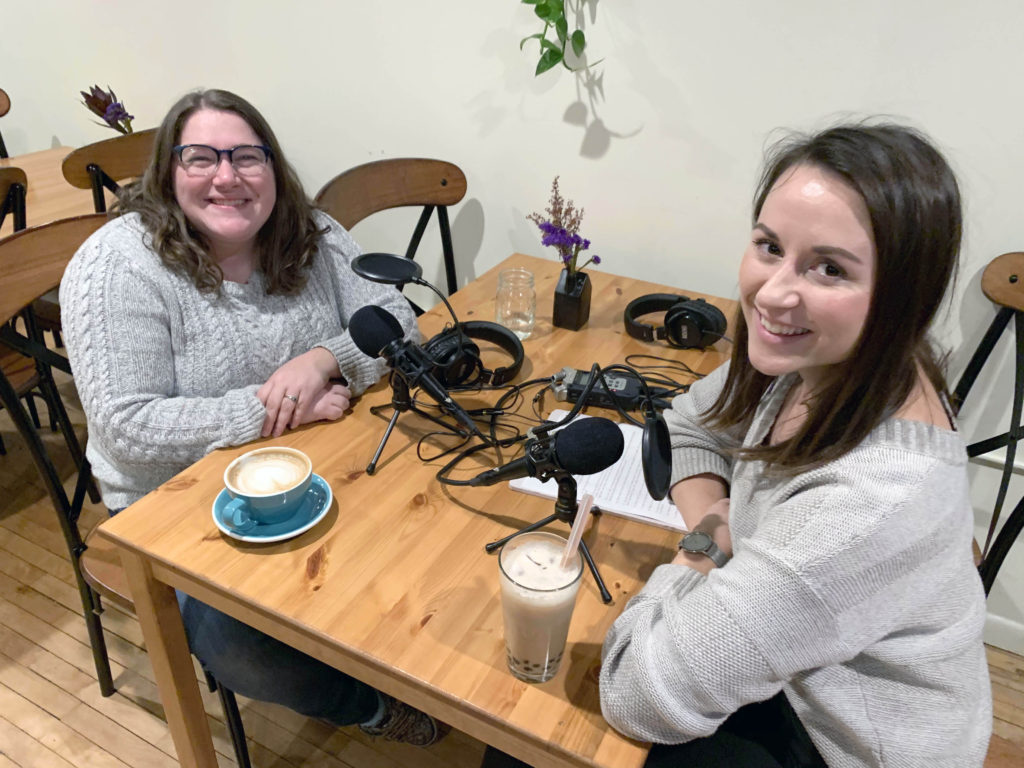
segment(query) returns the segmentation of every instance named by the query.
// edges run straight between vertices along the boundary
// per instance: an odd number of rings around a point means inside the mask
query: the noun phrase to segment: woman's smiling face
[[[276,201],[275,178],[272,159],[267,165],[264,172],[257,176],[240,176],[224,156],[220,156],[215,173],[209,177],[189,176],[177,160],[173,172],[175,197],[188,221],[207,238],[213,258],[255,247],[256,235],[269,218]],[[263,141],[240,115],[233,112],[204,108],[193,113],[183,125],[178,144],[201,144],[225,150],[240,145],[263,145]]]
[[[756,370],[773,377],[797,371],[812,390],[824,368],[848,359],[865,325],[870,307],[877,262],[877,257],[868,210],[859,194],[838,176],[815,166],[801,164],[785,172],[767,194],[743,257],[739,274],[740,298],[748,330],[748,356]]]

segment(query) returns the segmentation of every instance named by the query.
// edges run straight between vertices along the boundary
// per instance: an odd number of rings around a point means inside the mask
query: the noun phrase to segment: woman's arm
[[[343,332],[320,343],[281,366],[259,390],[258,395],[266,406],[267,414],[261,431],[263,435],[280,434],[287,428],[292,428],[317,419],[313,404],[320,402],[320,395],[331,380],[341,378],[346,382],[348,398],[358,394],[378,380],[387,369],[384,360],[367,357],[354,346],[347,328],[352,314],[361,307],[372,304],[382,307],[397,318],[407,337],[419,337],[415,317],[406,299],[392,286],[374,283],[358,276],[351,268],[351,261],[361,253],[359,247],[344,229],[326,214],[317,212],[318,224],[330,227],[318,242],[318,251],[310,279],[324,282],[338,308]],[[288,395],[295,397],[296,401],[289,400]]]

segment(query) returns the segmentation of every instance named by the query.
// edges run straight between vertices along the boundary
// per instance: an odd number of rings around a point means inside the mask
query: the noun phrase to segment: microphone
[[[593,474],[608,468],[620,458],[624,449],[624,440],[619,427],[608,419],[591,417],[572,422],[560,431],[538,438],[532,438],[526,444],[525,455],[496,469],[485,471],[469,481],[470,486],[485,486],[523,477],[538,477],[544,481],[557,475]]]
[[[447,390],[432,373],[434,364],[421,347],[413,342],[405,339],[403,330],[399,322],[390,312],[376,305],[367,305],[359,309],[352,315],[349,325],[349,333],[356,347],[369,357],[383,357],[395,373],[399,374],[410,388],[418,387],[450,413],[474,434],[484,439],[472,418],[451,397]]]

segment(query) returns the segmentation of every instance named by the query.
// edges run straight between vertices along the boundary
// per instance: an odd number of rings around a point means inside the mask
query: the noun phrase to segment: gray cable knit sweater
[[[416,333],[415,318],[407,302],[396,289],[366,281],[351,271],[349,263],[360,251],[348,233],[330,217],[318,212],[318,224],[331,227],[321,238],[306,287],[296,296],[266,295],[263,274],[255,271],[247,284],[224,282],[218,294],[201,294],[189,278],[165,267],[152,248],[137,213],[110,221],[85,242],[69,264],[59,291],[65,340],[89,432],[87,453],[108,508],[126,507],[215,448],[245,443],[258,438],[265,412],[255,393],[280,365],[318,345],[333,352],[353,394],[358,394],[381,377],[386,364],[361,354],[346,330],[351,313],[367,304],[378,304],[392,313],[409,333]]]
[[[972,516],[968,495],[965,447],[958,433],[919,422],[889,419],[842,459],[792,478],[765,477],[762,463],[734,460],[723,453],[731,438],[703,429],[699,417],[721,392],[726,365],[675,400],[667,416],[673,440],[673,482],[707,471],[727,479],[731,487],[730,528],[735,557],[706,577],[682,565],[662,564],[628,605],[606,638],[600,682],[603,716],[619,731],[642,740],[676,744],[713,733],[728,715],[744,704],[769,698],[782,689],[829,767],[973,768],[983,764],[991,728],[991,691],[981,635],[986,602],[971,556]],[[761,402],[744,442],[751,446],[765,439],[794,376],[778,380]]]

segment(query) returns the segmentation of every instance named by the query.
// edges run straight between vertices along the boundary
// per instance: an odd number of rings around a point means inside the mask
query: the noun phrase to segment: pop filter
[[[415,261],[398,255],[386,253],[367,253],[356,257],[351,263],[351,267],[355,273],[366,279],[382,284],[401,285],[411,282],[416,282],[422,278],[422,267]]]
[[[671,479],[671,442],[667,425],[663,417],[652,408],[645,421],[641,448],[644,479],[650,496],[656,500],[663,500],[668,493]]]

